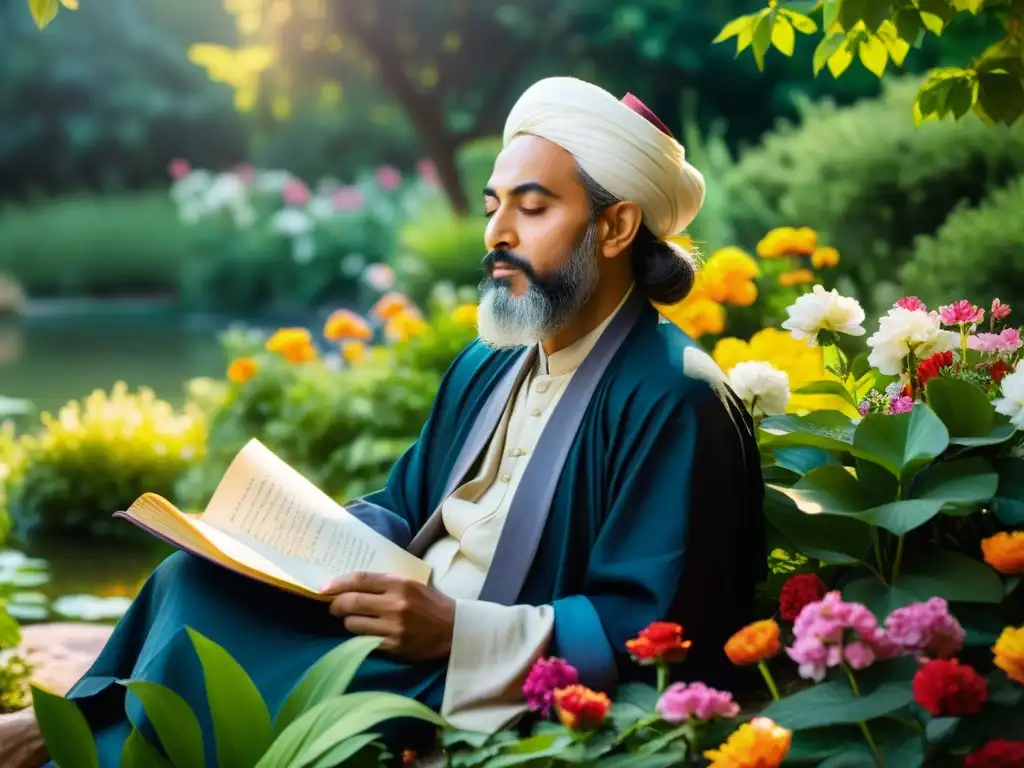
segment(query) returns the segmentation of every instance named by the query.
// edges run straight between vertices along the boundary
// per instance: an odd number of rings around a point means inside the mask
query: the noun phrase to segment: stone
[[[94,662],[113,630],[113,626],[95,624],[62,622],[29,625],[22,628],[22,642],[17,651],[33,667],[32,682],[57,694],[64,695],[82,676]]]

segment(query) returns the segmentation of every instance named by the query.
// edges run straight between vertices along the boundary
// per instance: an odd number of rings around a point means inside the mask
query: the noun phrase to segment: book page
[[[294,579],[316,591],[328,580],[357,571],[400,574],[425,583],[429,577],[430,567],[354,517],[308,480],[256,440],[251,440],[230,465],[200,520],[204,524],[224,532],[277,565]]]

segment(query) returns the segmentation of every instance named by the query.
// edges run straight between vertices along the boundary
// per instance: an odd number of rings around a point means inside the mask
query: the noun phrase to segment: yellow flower
[[[726,741],[716,749],[704,751],[704,757],[710,761],[709,768],[776,768],[781,765],[789,750],[791,742],[791,732],[779,726],[767,718],[759,717],[741,725]]]
[[[71,10],[78,10],[79,6],[78,0],[61,0],[61,4],[65,7]]]
[[[725,247],[713,253],[699,273],[693,291],[700,296],[719,303],[747,306],[752,305],[757,297],[757,288],[754,281],[761,273],[756,261],[739,247]]]
[[[325,322],[324,335],[329,341],[338,342],[344,339],[355,339],[365,341],[371,340],[373,334],[367,322],[359,315],[349,310],[341,309],[332,313]]]
[[[992,648],[995,665],[1004,671],[1009,678],[1024,685],[1024,626],[1016,628],[1006,626]]]
[[[385,330],[386,335],[394,342],[403,343],[426,332],[430,328],[415,310],[408,309],[394,315],[388,320]]]
[[[689,253],[694,249],[694,243],[691,237],[685,234],[681,234],[679,235],[673,236],[666,238],[666,241],[674,244],[678,246]]]
[[[463,304],[455,308],[452,313],[452,318],[457,324],[471,327],[476,325],[477,321],[478,309],[477,305],[473,304]]]
[[[1017,575],[1024,574],[1024,531],[1007,532],[1003,531],[981,541],[981,548],[985,562],[1004,575]]]
[[[243,357],[235,360],[230,364],[227,370],[227,378],[234,383],[244,383],[252,379],[255,375],[258,369],[257,363],[250,357]]]
[[[820,247],[815,250],[811,257],[811,264],[815,269],[832,268],[838,265],[840,261],[840,256],[838,251],[833,247]]]
[[[317,352],[312,342],[311,336],[308,330],[304,328],[282,328],[277,331],[266,341],[265,348],[269,351],[279,355],[292,363],[303,363],[317,359]]]
[[[696,295],[691,295],[679,303],[672,305],[655,305],[661,314],[668,320],[680,328],[693,339],[697,339],[706,334],[716,335],[722,333],[725,327],[725,311],[722,305],[712,300]]]
[[[356,363],[360,362],[365,358],[367,350],[365,343],[358,340],[351,340],[344,343],[341,347],[341,354],[344,360],[350,363]]]
[[[757,253],[762,258],[773,258],[789,256],[805,256],[813,254],[817,246],[817,233],[809,227],[779,227],[768,232],[757,245]]]
[[[786,287],[791,287],[815,282],[816,278],[813,272],[808,269],[798,269],[783,273],[778,276],[778,281],[781,286]]]

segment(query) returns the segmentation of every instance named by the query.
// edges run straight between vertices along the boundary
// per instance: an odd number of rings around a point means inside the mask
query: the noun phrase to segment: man
[[[417,698],[463,729],[495,731],[525,713],[521,686],[527,670],[539,656],[560,655],[578,669],[583,683],[606,691],[641,671],[627,659],[625,641],[656,619],[683,622],[693,647],[684,675],[727,685],[723,641],[750,618],[754,588],[764,571],[761,475],[751,422],[711,359],[677,328],[662,321],[651,303],[671,304],[687,296],[695,270],[690,256],[665,240],[692,222],[704,200],[704,182],[667,128],[633,96],[619,101],[596,86],[567,77],[540,80],[523,94],[508,117],[502,150],[484,194],[487,253],[479,314],[479,338],[449,368],[418,441],[397,462],[384,489],[348,506],[353,513],[427,561],[434,569],[427,587],[386,575],[362,574],[336,580],[330,608],[261,585],[179,553],[156,569],[90,672],[71,690],[98,735],[103,765],[115,765],[128,728],[121,677],[169,684],[203,712],[202,674],[183,627],[190,626],[226,647],[253,677],[273,712],[309,666],[349,633],[383,636],[382,650],[364,663],[352,689],[388,690]],[[32,746],[36,729],[25,714],[0,737]],[[409,732],[393,730],[387,738],[398,747]],[[128,714],[138,723],[142,712],[129,701]],[[207,763],[216,764],[209,737]]]

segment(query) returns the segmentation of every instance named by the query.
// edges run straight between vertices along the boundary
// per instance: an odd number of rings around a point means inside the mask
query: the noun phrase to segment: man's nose
[[[485,247],[490,251],[498,250],[515,251],[519,245],[519,241],[510,217],[500,209],[490,217],[485,232]]]

